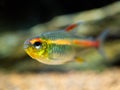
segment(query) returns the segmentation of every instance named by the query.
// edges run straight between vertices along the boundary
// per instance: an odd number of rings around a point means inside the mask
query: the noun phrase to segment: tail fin
[[[95,40],[99,42],[99,45],[97,47],[101,55],[106,59],[107,59],[107,55],[106,57],[105,53],[103,49],[103,45],[104,41],[105,40],[107,35],[108,35],[109,29],[106,30]]]

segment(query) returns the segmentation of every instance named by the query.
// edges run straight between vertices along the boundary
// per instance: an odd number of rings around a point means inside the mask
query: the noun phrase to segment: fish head
[[[42,38],[36,37],[35,38],[27,39],[24,43],[24,49],[27,54],[34,59],[39,59],[44,57],[45,55],[44,56],[45,52],[46,45],[44,41],[45,40],[40,39]]]

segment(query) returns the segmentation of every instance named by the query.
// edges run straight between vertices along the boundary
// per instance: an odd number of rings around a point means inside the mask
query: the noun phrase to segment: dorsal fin
[[[65,28],[65,32],[66,30],[68,32],[73,30],[81,24],[84,22],[82,21],[78,21],[80,22],[74,23]]]

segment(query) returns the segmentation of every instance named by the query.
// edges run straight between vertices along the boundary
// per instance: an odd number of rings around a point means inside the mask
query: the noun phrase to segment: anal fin
[[[75,60],[76,61],[80,63],[86,62],[84,61],[86,60],[80,57],[76,57]]]

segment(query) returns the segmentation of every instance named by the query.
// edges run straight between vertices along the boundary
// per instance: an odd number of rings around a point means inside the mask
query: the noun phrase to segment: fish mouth
[[[29,40],[26,40],[24,43],[24,49],[27,49],[28,48],[30,44]]]
[[[24,44],[24,49],[26,49],[30,46],[28,44]]]

